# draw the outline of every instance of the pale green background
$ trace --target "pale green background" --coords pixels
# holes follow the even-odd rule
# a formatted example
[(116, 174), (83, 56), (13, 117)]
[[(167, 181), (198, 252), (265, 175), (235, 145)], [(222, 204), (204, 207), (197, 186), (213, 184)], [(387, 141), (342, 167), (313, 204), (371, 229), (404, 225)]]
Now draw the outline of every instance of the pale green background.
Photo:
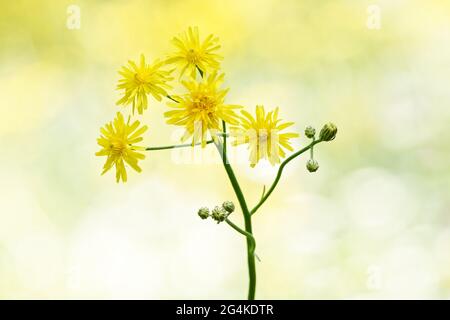
[[(245, 105), (251, 111), (257, 103), (270, 108), (280, 105), (282, 118), (296, 122), (295, 129), (301, 133), (306, 124), (318, 127), (331, 120), (340, 128), (336, 141), (318, 146), (316, 153), (321, 167), (315, 175), (305, 171), (305, 156), (288, 166), (279, 188), (255, 217), (254, 228), (257, 244), (258, 298), (450, 298), (450, 154), (450, 71), (450, 2), (446, 0), (364, 1), (360, 0), (148, 1), (1, 1), (0, 12), (0, 298), (245, 298), (247, 287), (244, 239), (227, 226), (200, 220), (195, 213), (199, 206), (213, 206), (234, 196), (215, 152), (204, 163), (179, 163), (171, 152), (151, 153), (142, 164), (143, 174), (130, 171), (128, 184), (116, 184), (112, 172), (100, 177), (103, 159), (94, 156), (99, 127), (113, 118), (119, 93), (115, 89), (118, 67), (143, 53), (151, 60), (171, 51), (170, 38), (190, 25), (199, 25), (202, 35), (212, 32), (221, 37), (226, 83), (231, 89), (226, 101)], [(165, 103), (153, 103), (140, 120), (151, 126), (144, 140), (149, 145), (173, 144), (174, 128), (164, 124)], [(256, 203), (264, 183), (270, 183), (276, 170), (265, 164), (253, 169), (241, 161), (235, 165), (250, 204)], [(81, 7), (81, 30), (66, 29), (67, 7), (73, 3)], [(377, 4), (381, 9), (381, 30), (367, 29), (367, 6)], [(296, 149), (307, 144), (304, 136), (295, 142)], [(238, 212), (233, 220), (243, 223)]]

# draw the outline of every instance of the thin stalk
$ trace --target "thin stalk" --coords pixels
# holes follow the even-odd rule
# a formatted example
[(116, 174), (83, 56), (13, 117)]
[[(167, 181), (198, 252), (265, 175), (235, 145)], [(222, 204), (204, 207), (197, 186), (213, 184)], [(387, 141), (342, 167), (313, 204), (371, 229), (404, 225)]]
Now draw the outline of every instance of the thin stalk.
[(244, 230), (243, 230), (227, 218), (225, 221), (229, 225), (235, 230), (251, 240), (253, 244), (252, 247), (252, 251), (253, 255), (255, 253), (256, 243), (256, 242), (252, 234), (249, 233)]
[(281, 177), (284, 167), (292, 160), (298, 156), (312, 148), (315, 145), (323, 141), (319, 140), (316, 140), (312, 142), (309, 145), (293, 154), (282, 162), (279, 168), (275, 179), (271, 186), (260, 200), (256, 206), (251, 210), (250, 215), (252, 215), (256, 213), (256, 212), (268, 198), (274, 190), (278, 183)]
[[(247, 242), (247, 261), (248, 265), (249, 279), (248, 300), (255, 300), (256, 280), (256, 270), (254, 250), (255, 244), (252, 231), (252, 226), (251, 215), (249, 210), (243, 193), (241, 189), (237, 179), (229, 162), (227, 157), (226, 150), (226, 135), (223, 138), (224, 143), (223, 144), (219, 141), (215, 144), (222, 158), (224, 167), (232, 186), (242, 211), (244, 217), (245, 231), (253, 237), (246, 236)], [(223, 120), (223, 130), (226, 134), (226, 125)]]
[[(145, 148), (145, 151), (152, 151), (161, 150), (172, 149), (188, 147), (191, 147), (202, 144), (201, 143), (201, 142), (194, 144), (190, 143), (174, 145), (163, 146), (153, 147), (149, 147)], [(209, 144), (214, 142), (213, 140), (210, 140), (206, 141), (206, 144)]]

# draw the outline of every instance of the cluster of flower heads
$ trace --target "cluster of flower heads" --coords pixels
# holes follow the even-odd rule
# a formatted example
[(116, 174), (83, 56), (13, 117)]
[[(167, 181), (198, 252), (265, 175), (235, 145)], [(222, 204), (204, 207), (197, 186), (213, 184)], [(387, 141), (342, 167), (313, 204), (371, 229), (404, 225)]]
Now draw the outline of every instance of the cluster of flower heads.
[(215, 221), (218, 223), (225, 221), (231, 213), (233, 213), (235, 209), (235, 206), (233, 202), (229, 201), (225, 201), (221, 206), (216, 206), (211, 210), (211, 214), (209, 208), (205, 207), (200, 208), (197, 213), (200, 218), (202, 219), (206, 219), (210, 217)]
[[(177, 51), (164, 59), (159, 59), (150, 64), (146, 62), (144, 55), (141, 55), (139, 63), (131, 61), (118, 72), (122, 76), (116, 88), (124, 95), (117, 101), (117, 105), (130, 106), (132, 114), (142, 114), (148, 109), (150, 96), (159, 101), (167, 97), (169, 110), (164, 115), (168, 124), (185, 127), (185, 131), (181, 141), (192, 140), (192, 145), (201, 144), (204, 148), (210, 136), (215, 139), (215, 132), (221, 131), (223, 121), (231, 126), (231, 134), (234, 138), (233, 145), (247, 144), (250, 152), (249, 160), (253, 168), (261, 159), (265, 159), (275, 166), (285, 155), (284, 149), (292, 151), (290, 139), (298, 136), (297, 132), (279, 133), (293, 124), (292, 122), (283, 122), (279, 117), (279, 108), (266, 112), (263, 106), (257, 106), (255, 117), (239, 105), (225, 103), (228, 90), (221, 87), (225, 76), (220, 71), (220, 61), (224, 58), (216, 53), (220, 48), (219, 39), (211, 34), (202, 41), (197, 27), (189, 27), (187, 31), (171, 40)], [(130, 116), (126, 123), (123, 116), (119, 111), (116, 118), (102, 128), (98, 144), (103, 148), (95, 155), (107, 157), (103, 173), (116, 166), (116, 181), (127, 181), (126, 164), (139, 172), (138, 160), (146, 158), (141, 152), (146, 148), (135, 145), (143, 140), (142, 134), (147, 130), (147, 126), (141, 126), (137, 120), (130, 124)], [(171, 94), (172, 87), (171, 83), (176, 77), (183, 86), (185, 91), (180, 94)]]

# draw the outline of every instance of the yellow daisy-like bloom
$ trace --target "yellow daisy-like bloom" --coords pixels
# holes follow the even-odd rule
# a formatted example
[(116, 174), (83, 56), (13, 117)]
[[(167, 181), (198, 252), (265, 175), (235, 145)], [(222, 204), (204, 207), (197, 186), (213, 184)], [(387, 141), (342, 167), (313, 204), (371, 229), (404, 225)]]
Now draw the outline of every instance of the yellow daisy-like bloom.
[(129, 66), (123, 66), (119, 73), (123, 78), (119, 80), (117, 87), (120, 90), (124, 90), (124, 95), (121, 99), (117, 101), (117, 105), (132, 105), (133, 114), (136, 107), (139, 114), (143, 114), (143, 110), (147, 109), (148, 103), (147, 95), (151, 94), (156, 100), (161, 101), (162, 97), (168, 96), (167, 95), (166, 89), (171, 89), (171, 86), (167, 84), (167, 82), (174, 79), (170, 75), (173, 70), (167, 71), (160, 68), (164, 66), (165, 62), (156, 60), (153, 64), (146, 64), (144, 55), (141, 56), (139, 65), (132, 61), (128, 62)]
[(123, 182), (127, 182), (127, 174), (125, 166), (125, 163), (132, 167), (136, 172), (141, 172), (141, 168), (138, 165), (138, 160), (144, 159), (145, 155), (136, 151), (137, 150), (143, 150), (144, 148), (132, 145), (143, 140), (141, 136), (148, 128), (147, 126), (143, 126), (138, 129), (140, 122), (135, 120), (131, 125), (129, 118), (126, 124), (121, 113), (118, 112), (116, 117), (112, 122), (108, 123), (100, 129), (102, 135), (97, 140), (98, 144), (103, 148), (95, 154), (98, 156), (107, 156), (106, 162), (104, 165), (102, 175), (105, 173), (115, 165), (116, 169), (116, 179), (118, 183), (121, 178)]
[(182, 139), (183, 142), (192, 137), (192, 144), (202, 141), (202, 147), (206, 145), (208, 130), (220, 130), (222, 120), (228, 123), (236, 125), (239, 123), (238, 116), (234, 111), (242, 106), (225, 104), (224, 99), (229, 89), (220, 89), (219, 87), (223, 81), (224, 75), (219, 76), (215, 73), (199, 82), (193, 80), (181, 82), (188, 89), (189, 93), (181, 96), (172, 96), (177, 102), (169, 102), (168, 106), (174, 109), (163, 114), (167, 119), (167, 123), (186, 127), (186, 131)]
[(221, 47), (218, 43), (220, 40), (211, 33), (202, 43), (200, 40), (198, 27), (189, 27), (187, 31), (179, 36), (173, 38), (172, 43), (177, 47), (178, 51), (170, 56), (166, 61), (168, 63), (176, 63), (181, 68), (180, 77), (187, 71), (190, 76), (194, 78), (198, 67), (202, 73), (212, 73), (217, 71), (220, 66), (219, 60), (223, 59), (223, 57), (215, 53), (213, 53)]
[(233, 145), (248, 144), (250, 151), (249, 159), (252, 168), (256, 165), (260, 159), (267, 159), (273, 165), (280, 163), (280, 158), (285, 157), (285, 150), (294, 151), (289, 140), (300, 135), (296, 133), (278, 133), (294, 123), (292, 122), (286, 122), (282, 123), (278, 116), (279, 109), (278, 107), (273, 111), (271, 111), (266, 114), (263, 106), (256, 106), (256, 119), (248, 111), (242, 110), (241, 122), (239, 127), (232, 127), (232, 135), (237, 138), (233, 141)]

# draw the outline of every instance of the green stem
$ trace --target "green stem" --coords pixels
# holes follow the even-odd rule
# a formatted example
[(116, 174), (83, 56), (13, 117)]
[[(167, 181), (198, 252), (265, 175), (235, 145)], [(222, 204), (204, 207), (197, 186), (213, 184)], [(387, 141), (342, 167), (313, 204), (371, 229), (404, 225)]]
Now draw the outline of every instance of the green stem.
[(226, 125), (225, 121), (222, 121), (223, 133), (222, 131), (223, 143), (223, 160), (224, 164), (227, 164), (228, 160), (227, 155), (227, 135), (228, 137), (226, 130)]
[(312, 142), (309, 145), (293, 154), (282, 162), (279, 168), (275, 179), (271, 186), (268, 190), (260, 200), (256, 206), (251, 210), (250, 215), (252, 215), (256, 213), (256, 212), (268, 198), (274, 190), (278, 183), (281, 177), (284, 167), (292, 160), (298, 156), (312, 148), (315, 144), (322, 142), (321, 140), (316, 140)]
[[(151, 151), (162, 150), (180, 148), (187, 147), (191, 147), (202, 144), (201, 143), (201, 142), (195, 144), (189, 143), (176, 145), (172, 145), (155, 147), (148, 147), (144, 150), (147, 151)], [(206, 144), (209, 144), (214, 142), (213, 140), (210, 140), (206, 141)]]
[[(249, 281), (248, 300), (255, 300), (256, 280), (256, 270), (254, 250), (255, 246), (255, 241), (253, 237), (251, 215), (249, 210), (243, 193), (241, 189), (237, 179), (229, 162), (227, 157), (226, 150), (226, 136), (223, 137), (224, 145), (219, 141), (215, 144), (223, 160), (224, 167), (235, 193), (241, 208), (244, 218), (245, 228), (245, 232), (252, 236), (250, 237), (246, 234), (247, 244), (247, 257), (249, 277)], [(226, 126), (223, 120), (223, 130), (226, 134)]]
[(252, 234), (249, 233), (239, 227), (230, 220), (228, 218), (224, 221), (226, 221), (228, 225), (229, 225), (238, 232), (240, 233), (251, 240), (252, 244), (252, 246), (251, 250), (253, 255), (255, 254), (256, 242)]

